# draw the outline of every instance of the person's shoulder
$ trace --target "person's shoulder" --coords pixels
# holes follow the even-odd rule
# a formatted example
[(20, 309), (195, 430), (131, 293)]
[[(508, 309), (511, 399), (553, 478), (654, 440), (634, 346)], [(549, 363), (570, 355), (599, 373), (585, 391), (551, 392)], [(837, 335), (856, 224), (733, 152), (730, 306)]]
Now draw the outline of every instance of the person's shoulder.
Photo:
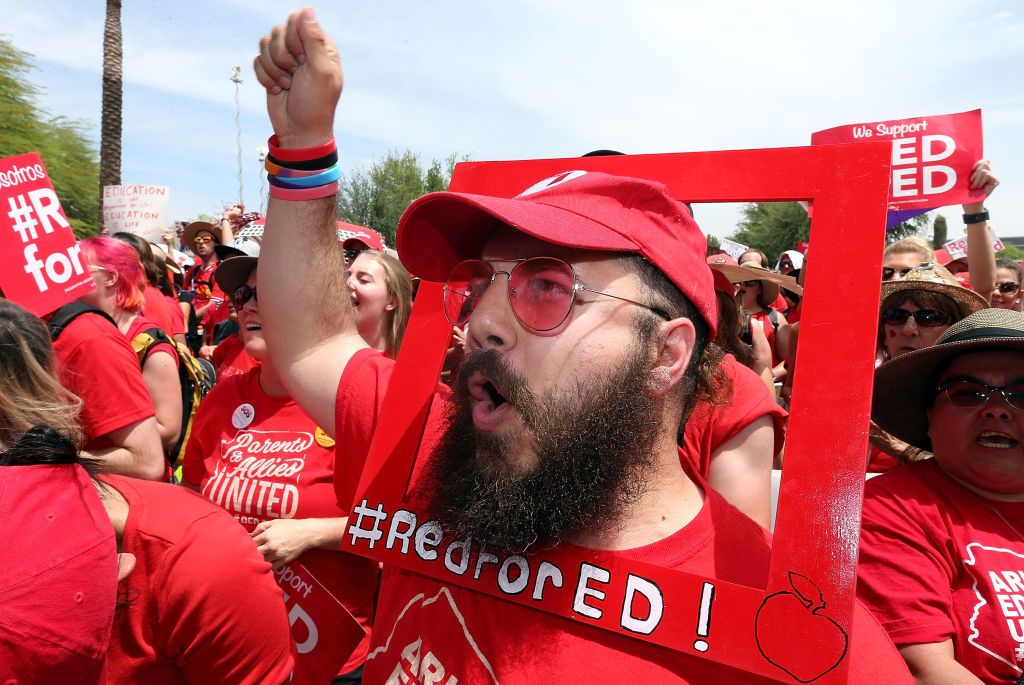
[(933, 458), (908, 464), (902, 465), (869, 479), (865, 485), (865, 498), (890, 495), (900, 497), (912, 495), (930, 497), (935, 494), (937, 489), (943, 489), (948, 479), (941, 470)]
[(112, 474), (104, 475), (101, 479), (122, 494), (128, 502), (129, 510), (136, 509), (136, 531), (145, 537), (161, 539), (167, 543), (174, 544), (191, 535), (194, 527), (197, 523), (203, 528), (212, 530), (217, 528), (232, 527), (244, 532), (237, 522), (224, 510), (193, 491), (169, 483), (136, 479)]
[(73, 319), (64, 329), (54, 344), (55, 349), (68, 351), (78, 348), (117, 348), (132, 354), (130, 345), (125, 337), (115, 325), (100, 313), (92, 312), (84, 312)]

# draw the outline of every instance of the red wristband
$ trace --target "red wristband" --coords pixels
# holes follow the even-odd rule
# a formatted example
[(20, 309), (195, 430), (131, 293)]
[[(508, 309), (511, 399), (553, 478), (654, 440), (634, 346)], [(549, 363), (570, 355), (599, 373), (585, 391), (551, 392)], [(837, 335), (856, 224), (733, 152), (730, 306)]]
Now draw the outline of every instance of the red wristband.
[(331, 196), (339, 193), (339, 182), (336, 181), (326, 185), (309, 188), (294, 189), (277, 187), (279, 186), (270, 185), (269, 192), (270, 196), (281, 200), (298, 201), (313, 200)]
[(279, 137), (275, 134), (268, 139), (269, 154), (276, 159), (282, 161), (303, 161), (315, 159), (325, 156), (336, 150), (336, 143), (333, 136), (325, 143), (317, 147), (296, 149), (287, 149), (279, 147)]

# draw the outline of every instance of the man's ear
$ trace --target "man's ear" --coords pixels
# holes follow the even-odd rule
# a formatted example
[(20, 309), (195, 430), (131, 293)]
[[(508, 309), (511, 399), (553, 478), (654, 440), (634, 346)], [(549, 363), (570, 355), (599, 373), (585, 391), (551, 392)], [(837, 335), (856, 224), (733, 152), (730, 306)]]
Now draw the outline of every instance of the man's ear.
[(666, 396), (680, 384), (693, 354), (696, 336), (695, 327), (690, 319), (682, 317), (662, 323), (659, 333), (660, 337), (655, 363), (650, 372), (648, 384), (655, 396)]

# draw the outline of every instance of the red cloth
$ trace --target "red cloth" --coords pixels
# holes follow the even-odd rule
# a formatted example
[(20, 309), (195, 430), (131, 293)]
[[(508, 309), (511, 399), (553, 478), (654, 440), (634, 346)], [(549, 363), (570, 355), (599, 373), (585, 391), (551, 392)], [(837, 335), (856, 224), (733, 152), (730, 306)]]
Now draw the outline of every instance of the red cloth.
[[(502, 683), (506, 685), (573, 682), (702, 683), (726, 684), (769, 683), (775, 681), (668, 651), (645, 642), (618, 635), (406, 571), (389, 565), (384, 573), (364, 682)], [(756, 587), (764, 587), (770, 560), (769, 534), (707, 487), (699, 476), (692, 476), (705, 493), (705, 503), (695, 519), (670, 537), (640, 548), (599, 554), (636, 560)], [(395, 364), (377, 352), (368, 350), (355, 354), (342, 375), (337, 396), (336, 428), (338, 444), (355, 454), (365, 453)], [(851, 682), (867, 682), (904, 665), (869, 612), (858, 605), (855, 615), (857, 639), (852, 645)], [(421, 460), (435, 445), (443, 414), (447, 388), (441, 387), (431, 406), (426, 432), (421, 443)]]
[[(334, 488), (335, 454), (332, 442), (289, 397), (269, 397), (259, 385), (259, 368), (242, 375), (235, 375), (219, 382), (200, 406), (183, 461), (183, 479), (199, 486), (203, 495), (232, 514), (250, 532), (261, 522), (281, 518), (333, 518), (347, 515), (337, 504)], [(363, 664), (368, 650), (378, 569), (376, 562), (338, 550), (309, 549), (297, 559), (334, 597), (313, 594), (313, 599), (323, 602), (338, 602), (358, 620), (367, 634), (338, 673), (347, 673)], [(238, 430), (232, 423), (232, 416), (238, 406), (249, 403), (255, 414), (251, 424)], [(329, 615), (333, 606), (314, 608), (303, 603), (301, 593), (297, 593), (299, 605), (311, 616)], [(362, 465), (361, 459), (347, 470), (357, 477)], [(308, 655), (300, 655), (298, 659), (335, 656), (317, 654), (315, 649)], [(332, 625), (319, 625), (318, 632), (324, 635), (332, 631)], [(355, 481), (348, 486), (354, 492)]]
[(869, 453), (867, 471), (870, 473), (884, 473), (900, 466), (900, 462), (892, 456), (869, 444)]
[[(154, 321), (139, 314), (131, 323), (125, 335), (130, 344), (139, 334), (153, 328), (163, 328)], [(158, 342), (150, 348), (147, 358), (151, 355), (158, 353), (164, 353), (171, 356), (177, 365), (178, 361), (178, 354), (174, 347), (168, 343), (162, 342)]]
[(226, 301), (226, 296), (216, 282), (214, 275), (219, 262), (215, 261), (206, 266), (200, 261), (187, 272), (185, 280), (185, 288), (193, 290), (195, 294), (193, 306), (196, 311), (209, 304), (209, 307), (200, 319), (199, 324), (204, 327), (204, 344), (209, 344), (212, 339), (214, 325), (220, 321), (226, 319), (229, 314)]
[(1024, 643), (1024, 541), (1024, 503), (986, 502), (946, 475), (934, 459), (910, 464), (867, 481), (865, 494), (859, 570), (859, 597), (872, 609), (897, 646), (940, 642), (952, 638), (956, 660), (986, 683), (1014, 683), (1020, 677), (1020, 645)]
[(782, 313), (786, 313), (789, 308), (789, 303), (784, 297), (781, 293), (777, 297), (771, 304), (770, 307)]
[(0, 580), (0, 683), (74, 683), (78, 685), (99, 685), (107, 682), (107, 655), (117, 596), (116, 543), (110, 519), (88, 474), (77, 464), (0, 466), (0, 547), (13, 552), (4, 555), (4, 573)]
[(144, 304), (140, 314), (155, 322), (157, 326), (166, 332), (169, 336), (173, 335), (172, 330), (174, 326), (173, 321), (173, 315), (168, 305), (168, 299), (156, 288), (147, 284), (143, 292), (144, 298)]
[(104, 435), (155, 415), (154, 408), (143, 380), (138, 360), (127, 339), (114, 325), (98, 314), (86, 313), (77, 317), (67, 326), (54, 344), (60, 380), (64, 387), (83, 400), (79, 421), (85, 435), (84, 449), (95, 449), (110, 446)]
[(235, 375), (243, 374), (260, 365), (259, 361), (247, 353), (239, 335), (232, 335), (227, 338), (217, 345), (212, 355), (212, 362), (216, 370), (218, 382)]
[(172, 337), (176, 335), (184, 335), (186, 330), (183, 312), (178, 301), (171, 297), (165, 295), (165, 299), (171, 319), (171, 329), (169, 333)]
[[(775, 431), (775, 455), (782, 449), (785, 438), (786, 411), (779, 406), (761, 378), (751, 370), (739, 363), (733, 355), (727, 354), (722, 358), (721, 366), (731, 382), (731, 398), (727, 404), (715, 405), (705, 401), (698, 401), (685, 427), (681, 455), (702, 478), (707, 478), (712, 457), (715, 451), (760, 417), (765, 416), (771, 417)], [(723, 388), (719, 386), (715, 391), (722, 392)]]
[(250, 539), (224, 511), (189, 491), (171, 485), (109, 475), (102, 478), (125, 497), (129, 507), (121, 549), (136, 556), (136, 567), (119, 588), (128, 605), (117, 610), (109, 655), (110, 682), (173, 685), (188, 683), (233, 683), (241, 685), (279, 685), (287, 680), (293, 667), (287, 615), (283, 608), (281, 591), (275, 583), (270, 565), (263, 560)]

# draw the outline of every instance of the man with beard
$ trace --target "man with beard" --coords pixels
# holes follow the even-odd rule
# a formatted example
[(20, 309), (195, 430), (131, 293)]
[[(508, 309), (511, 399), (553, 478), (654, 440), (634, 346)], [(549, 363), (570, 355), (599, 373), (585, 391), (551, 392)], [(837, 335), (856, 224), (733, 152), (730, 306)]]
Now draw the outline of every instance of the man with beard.
[[(767, 534), (682, 467), (676, 438), (695, 401), (702, 351), (718, 320), (712, 278), (705, 262), (705, 240), (684, 205), (670, 197), (658, 182), (573, 170), (539, 182), (511, 199), (449, 192), (429, 194), (412, 203), (398, 226), (397, 247), (411, 273), (445, 284), (445, 313), (454, 326), (468, 325), (466, 355), (452, 398), (439, 386), (420, 448), (424, 466), (411, 487), (418, 501), (444, 523), (446, 533), (481, 540), (492, 550), (521, 554), (571, 544), (628, 561), (642, 562), (764, 588), (770, 556)], [(770, 682), (762, 678), (390, 566), (383, 576), (366, 683)], [(336, 460), (364, 460), (395, 363), (367, 347), (356, 330), (335, 238), (333, 189), (292, 188), (286, 178), (273, 181), (257, 286), (270, 355), (290, 394), (337, 443)], [(317, 170), (338, 160), (331, 131), (343, 79), (335, 47), (308, 7), (263, 39), (254, 70), (266, 90), (273, 131), (270, 157)], [(876, 624), (859, 608), (850, 673), (877, 680), (893, 660), (906, 669)]]

